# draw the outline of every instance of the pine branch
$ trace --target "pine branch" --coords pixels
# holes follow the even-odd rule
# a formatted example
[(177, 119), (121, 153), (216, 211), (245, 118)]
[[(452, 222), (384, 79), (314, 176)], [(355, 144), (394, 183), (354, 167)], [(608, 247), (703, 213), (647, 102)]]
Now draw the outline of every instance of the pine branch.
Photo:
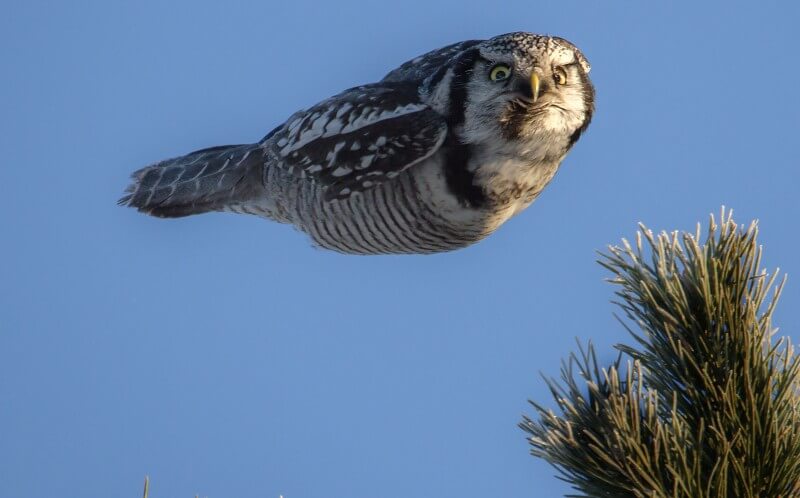
[(706, 240), (701, 245), (699, 225), (695, 234), (654, 234), (642, 225), (634, 246), (623, 240), (622, 247), (610, 247), (599, 263), (613, 273), (612, 282), (619, 286), (616, 296), (635, 344), (616, 346), (622, 356), (605, 370), (599, 367), (592, 345), (567, 359), (562, 368), (560, 381), (548, 380), (558, 413), (532, 401), (539, 420), (524, 417), (521, 427), (530, 434), (532, 453), (549, 461), (573, 487), (587, 497), (799, 497), (800, 489), (800, 362), (787, 338), (773, 341), (772, 315), (783, 284), (760, 267), (761, 255), (755, 222), (744, 230), (723, 209), (719, 226), (712, 215)]

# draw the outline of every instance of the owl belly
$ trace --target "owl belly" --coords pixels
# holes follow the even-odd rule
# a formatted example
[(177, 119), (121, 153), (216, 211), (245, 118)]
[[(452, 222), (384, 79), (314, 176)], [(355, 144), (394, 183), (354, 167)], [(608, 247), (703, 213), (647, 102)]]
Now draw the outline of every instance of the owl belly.
[(318, 246), (348, 254), (424, 254), (448, 251), (464, 247), (476, 242), (490, 234), (500, 224), (487, 212), (464, 207), (448, 192), (438, 162), (433, 159), (410, 168), (393, 179), (366, 191), (354, 194), (345, 199), (328, 201), (323, 199), (323, 188), (309, 182), (302, 182), (295, 192), (295, 208), (288, 207), (293, 223), (304, 232), (308, 233)]

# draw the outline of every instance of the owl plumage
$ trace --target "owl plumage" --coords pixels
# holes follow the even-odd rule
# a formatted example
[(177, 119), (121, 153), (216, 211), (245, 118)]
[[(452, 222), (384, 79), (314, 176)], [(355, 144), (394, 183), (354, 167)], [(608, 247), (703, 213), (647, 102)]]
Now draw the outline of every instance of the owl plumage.
[(158, 217), (177, 217), (213, 211), (253, 214), (296, 226), (323, 248), (351, 254), (433, 253), (464, 247), (485, 238), (511, 217), (527, 207), (552, 179), (564, 157), (588, 126), (594, 109), (594, 89), (588, 77), (589, 64), (580, 51), (565, 39), (526, 33), (511, 33), (490, 39), (466, 41), (443, 47), (406, 62), (376, 83), (354, 87), (296, 114), (255, 144), (212, 147), (151, 165), (133, 173), (133, 182), (119, 203)]

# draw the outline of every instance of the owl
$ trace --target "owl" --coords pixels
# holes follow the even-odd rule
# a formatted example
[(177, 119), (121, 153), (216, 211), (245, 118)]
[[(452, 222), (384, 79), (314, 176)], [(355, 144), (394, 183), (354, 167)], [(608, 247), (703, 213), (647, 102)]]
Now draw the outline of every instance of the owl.
[(594, 89), (589, 77), (590, 65), (579, 49), (563, 38), (515, 31), (486, 40), (467, 40), (437, 49), (402, 64), (377, 82), (354, 87), (293, 115), (256, 143), (211, 147), (150, 165), (133, 173), (133, 181), (118, 203), (157, 217), (170, 218), (217, 211), (251, 214), (292, 225), (310, 236), (316, 246), (348, 254), (424, 254), (455, 250), (480, 241), (532, 203), (554, 176), (564, 158), (590, 124), (594, 109)]

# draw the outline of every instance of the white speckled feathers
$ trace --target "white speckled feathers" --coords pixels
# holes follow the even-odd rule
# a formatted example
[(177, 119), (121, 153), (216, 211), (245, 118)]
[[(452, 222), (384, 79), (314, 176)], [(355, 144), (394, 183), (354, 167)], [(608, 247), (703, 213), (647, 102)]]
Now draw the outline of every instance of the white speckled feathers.
[(359, 87), (348, 90), (290, 118), (285, 126), (261, 143), (276, 159), (276, 165), (292, 173), (327, 186), (326, 199), (344, 198), (357, 191), (362, 191), (394, 177), (404, 170), (429, 157), (439, 149), (447, 133), (447, 126), (442, 116), (421, 102), (413, 86), (395, 83), (387, 83)]

